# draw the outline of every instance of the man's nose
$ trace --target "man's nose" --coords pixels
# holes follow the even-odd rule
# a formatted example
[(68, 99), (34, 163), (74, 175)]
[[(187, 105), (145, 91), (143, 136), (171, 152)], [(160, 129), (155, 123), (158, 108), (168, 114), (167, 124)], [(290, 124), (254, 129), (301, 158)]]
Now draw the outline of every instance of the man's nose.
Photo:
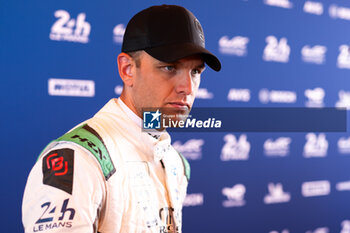
[(179, 93), (184, 93), (186, 95), (190, 95), (193, 91), (193, 80), (190, 72), (186, 72), (185, 74), (181, 75), (181, 77), (179, 77), (178, 82), (176, 88), (176, 92)]

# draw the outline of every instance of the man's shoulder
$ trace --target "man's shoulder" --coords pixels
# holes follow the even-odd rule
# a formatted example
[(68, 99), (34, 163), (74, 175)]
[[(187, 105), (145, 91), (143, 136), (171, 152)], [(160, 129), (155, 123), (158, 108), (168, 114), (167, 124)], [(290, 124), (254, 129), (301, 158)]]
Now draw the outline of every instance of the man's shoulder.
[(111, 159), (110, 154), (101, 136), (91, 127), (86, 123), (77, 127), (56, 140), (57, 141), (67, 141), (72, 142), (86, 149), (96, 158), (100, 165), (103, 173), (106, 180), (115, 173), (116, 170), (112, 160)]
[(79, 147), (86, 151), (89, 154), (93, 156), (98, 163), (106, 180), (107, 180), (114, 174), (116, 170), (107, 147), (106, 146), (103, 139), (96, 130), (92, 128), (89, 124), (85, 122), (79, 125), (57, 139), (52, 141), (46, 148), (42, 151), (40, 156), (44, 156), (44, 155), (58, 147), (62, 147), (62, 143), (68, 149), (73, 149)]

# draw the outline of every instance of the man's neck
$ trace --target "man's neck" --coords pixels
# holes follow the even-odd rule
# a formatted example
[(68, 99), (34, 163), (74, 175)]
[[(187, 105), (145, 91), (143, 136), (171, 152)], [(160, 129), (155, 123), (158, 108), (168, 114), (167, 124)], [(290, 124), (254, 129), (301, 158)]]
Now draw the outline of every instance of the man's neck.
[(136, 113), (132, 111), (130, 107), (125, 103), (121, 97), (120, 96), (117, 100), (119, 104), (123, 110), (131, 120), (135, 122), (138, 126), (142, 127), (142, 120)]
[[(119, 104), (128, 117), (133, 121), (141, 128), (142, 128), (143, 124), (143, 120), (131, 110), (131, 108), (127, 105), (126, 104), (120, 96), (117, 100)], [(156, 139), (159, 139), (162, 133), (163, 132), (149, 132), (147, 133)]]

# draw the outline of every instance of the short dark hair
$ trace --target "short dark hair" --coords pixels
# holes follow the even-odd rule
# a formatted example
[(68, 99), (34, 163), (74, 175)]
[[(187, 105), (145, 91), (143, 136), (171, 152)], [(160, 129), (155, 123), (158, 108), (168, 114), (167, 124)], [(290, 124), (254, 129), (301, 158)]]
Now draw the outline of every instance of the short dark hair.
[(139, 50), (137, 51), (127, 52), (127, 54), (131, 57), (132, 57), (135, 62), (137, 68), (139, 68), (141, 66), (141, 62), (140, 58), (142, 51), (143, 50)]

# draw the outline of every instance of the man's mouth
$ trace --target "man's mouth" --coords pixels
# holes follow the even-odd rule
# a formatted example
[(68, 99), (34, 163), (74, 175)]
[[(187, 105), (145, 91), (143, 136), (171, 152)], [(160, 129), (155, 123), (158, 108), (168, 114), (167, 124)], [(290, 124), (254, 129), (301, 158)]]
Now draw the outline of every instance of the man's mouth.
[(185, 110), (186, 111), (190, 109), (190, 105), (188, 103), (184, 102), (169, 102), (168, 105), (169, 105), (173, 108), (181, 110)]

